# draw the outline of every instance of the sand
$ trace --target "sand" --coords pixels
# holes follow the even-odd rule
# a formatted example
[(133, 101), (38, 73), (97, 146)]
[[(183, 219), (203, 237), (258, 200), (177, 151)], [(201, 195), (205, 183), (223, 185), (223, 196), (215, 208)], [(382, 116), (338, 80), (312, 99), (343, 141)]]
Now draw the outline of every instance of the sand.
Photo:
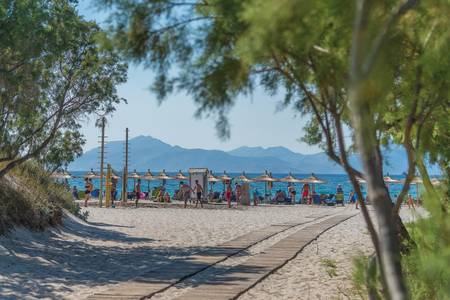
[[(257, 229), (273, 224), (307, 220), (310, 215), (338, 212), (341, 208), (294, 206), (244, 208), (232, 209), (128, 208), (107, 209), (103, 208), (88, 208), (88, 223), (69, 217), (65, 221), (65, 227), (48, 230), (42, 233), (34, 233), (21, 229), (15, 231), (5, 237), (0, 237), (0, 299), (82, 299), (96, 292), (105, 290), (119, 282), (128, 280), (180, 257), (206, 249)], [(321, 236), (316, 244), (310, 245), (295, 259), (242, 296), (242, 299), (272, 299), (276, 296), (281, 299), (303, 299), (302, 295), (309, 296), (313, 299), (327, 299), (331, 295), (335, 295), (339, 298), (340, 288), (344, 292), (351, 288), (350, 276), (351, 272), (351, 255), (361, 251), (366, 254), (372, 252), (369, 237), (365, 231), (363, 219), (359, 216), (349, 220)], [(337, 266), (337, 276), (330, 278), (321, 262), (325, 258), (335, 259)]]

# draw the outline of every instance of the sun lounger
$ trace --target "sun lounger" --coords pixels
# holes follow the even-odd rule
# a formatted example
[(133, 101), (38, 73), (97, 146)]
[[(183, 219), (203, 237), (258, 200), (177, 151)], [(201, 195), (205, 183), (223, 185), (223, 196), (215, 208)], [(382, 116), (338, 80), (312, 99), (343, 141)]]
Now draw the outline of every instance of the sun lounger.
[(312, 196), (313, 204), (321, 205), (319, 204), (321, 204), (321, 200), (320, 196), (321, 195), (315, 194), (313, 195)]

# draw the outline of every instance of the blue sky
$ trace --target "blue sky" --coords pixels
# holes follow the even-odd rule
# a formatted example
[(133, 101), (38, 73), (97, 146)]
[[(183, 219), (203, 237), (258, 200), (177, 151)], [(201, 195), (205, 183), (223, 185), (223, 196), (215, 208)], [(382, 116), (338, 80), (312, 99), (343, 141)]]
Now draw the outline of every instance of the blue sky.
[[(289, 109), (277, 111), (277, 106), (282, 97), (270, 97), (260, 89), (255, 90), (252, 96), (239, 98), (237, 102), (228, 115), (231, 126), (231, 138), (225, 141), (219, 139), (215, 130), (215, 121), (214, 117), (199, 119), (194, 118), (196, 107), (190, 96), (180, 93), (170, 95), (166, 101), (159, 105), (154, 94), (150, 92), (148, 88), (152, 81), (152, 72), (139, 66), (130, 65), (128, 73), (128, 82), (118, 88), (119, 95), (127, 100), (128, 104), (120, 104), (113, 116), (108, 119), (108, 125), (106, 129), (107, 140), (123, 140), (125, 135), (125, 128), (129, 127), (131, 138), (140, 135), (150, 135), (167, 143), (187, 148), (195, 148), (229, 150), (242, 146), (284, 146), (296, 152), (305, 153), (316, 153), (320, 150), (297, 141), (302, 134), (302, 130), (305, 120)], [(86, 137), (85, 151), (98, 146), (99, 130), (94, 126), (95, 120), (93, 119), (83, 125), (82, 132)], [(79, 6), (79, 12), (88, 19), (93, 19), (101, 23), (105, 15), (94, 8), (89, 0), (81, 0)]]

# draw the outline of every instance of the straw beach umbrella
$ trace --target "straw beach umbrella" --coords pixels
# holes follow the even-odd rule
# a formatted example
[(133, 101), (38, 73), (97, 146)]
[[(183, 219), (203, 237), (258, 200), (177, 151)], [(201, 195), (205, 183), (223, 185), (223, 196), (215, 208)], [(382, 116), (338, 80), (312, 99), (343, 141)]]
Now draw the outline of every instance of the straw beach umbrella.
[(157, 180), (150, 170), (149, 168), (148, 170), (144, 175), (142, 178), (147, 181), (147, 191), (151, 190), (150, 189), (150, 181), (155, 180)]
[(187, 180), (188, 178), (188, 177), (184, 175), (181, 171), (180, 169), (179, 171), (175, 176), (174, 178), (177, 180), (183, 181), (181, 180)]
[(51, 178), (58, 179), (71, 179), (72, 177), (72, 175), (66, 171), (61, 171), (63, 172), (55, 172), (50, 175)]
[(245, 175), (245, 172), (242, 172), (242, 174), (234, 178), (235, 181), (238, 181), (244, 183), (249, 183), (254, 181), (250, 179)]
[(398, 180), (392, 178), (388, 175), (383, 177), (384, 182), (387, 184), (388, 191), (390, 191), (390, 184), (397, 184), (402, 183), (400, 182), (402, 181)]
[(117, 174), (113, 169), (111, 172), (111, 178), (116, 179), (120, 179), (120, 176), (118, 175)]
[(309, 177), (302, 179), (300, 179), (300, 182), (304, 184), (312, 184), (312, 191), (316, 192), (315, 185), (318, 184), (322, 184), (326, 182), (325, 180), (319, 179), (313, 172)]
[(436, 178), (432, 178), (431, 181), (432, 185), (440, 185), (441, 183), (441, 181)]
[(230, 182), (230, 184), (232, 179), (226, 172), (225, 170), (223, 174), (224, 175), (217, 177), (222, 181), (223, 185), (223, 189), (225, 192), (225, 184), (228, 182)]
[(225, 170), (223, 175), (218, 177), (218, 178), (224, 182), (229, 181), (233, 180), (232, 179), (226, 172)]
[(283, 178), (279, 179), (280, 182), (293, 183), (301, 183), (301, 180), (298, 179), (291, 175), (293, 174), (289, 173), (289, 175)]
[(385, 183), (389, 184), (393, 183), (394, 184), (402, 183), (400, 182), (402, 181), (394, 179), (389, 176), (384, 176), (383, 179)]
[(162, 185), (165, 185), (166, 180), (171, 180), (176, 178), (170, 176), (166, 174), (165, 170), (163, 168), (163, 171), (158, 174), (158, 175), (154, 177), (159, 180), (162, 180)]
[(214, 183), (222, 181), (222, 180), (214, 176), (212, 172), (210, 171), (209, 170), (207, 177), (208, 182), (210, 182)]
[(326, 181), (323, 180), (318, 178), (318, 177), (313, 174), (310, 174), (312, 175), (306, 178), (302, 179), (300, 179), (301, 184), (302, 183), (317, 184), (322, 184), (326, 182)]
[(366, 184), (367, 182), (364, 178), (358, 177), (356, 177), (357, 182), (360, 184)]
[(136, 183), (136, 179), (140, 179), (141, 177), (137, 172), (135, 168), (134, 171), (128, 175), (128, 178), (132, 178), (133, 180), (133, 188), (135, 188)]
[(91, 179), (96, 179), (100, 178), (100, 175), (99, 175), (93, 171), (92, 167), (91, 170), (87, 173), (86, 174), (84, 177)]
[(223, 181), (222, 180), (218, 178), (213, 175), (212, 171), (209, 171), (207, 176), (207, 180), (209, 184), (210, 182), (210, 190), (212, 193), (213, 189), (213, 185), (215, 185), (215, 183), (219, 182)]
[(419, 198), (419, 184), (422, 184), (423, 182), (423, 181), (420, 177), (416, 176), (411, 180), (411, 184), (415, 184), (416, 186), (416, 196), (418, 200)]
[(272, 183), (276, 181), (278, 181), (270, 175), (267, 170), (263, 174), (255, 178), (253, 178), (253, 181), (262, 182), (266, 183), (265, 184), (265, 197), (267, 197), (267, 185), (268, 183)]

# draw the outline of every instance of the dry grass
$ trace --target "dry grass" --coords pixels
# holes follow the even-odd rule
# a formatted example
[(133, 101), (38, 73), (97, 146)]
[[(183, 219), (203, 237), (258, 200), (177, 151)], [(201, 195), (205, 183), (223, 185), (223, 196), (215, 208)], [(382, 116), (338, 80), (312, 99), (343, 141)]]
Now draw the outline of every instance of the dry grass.
[(35, 163), (27, 163), (10, 173), (0, 180), (0, 234), (4, 234), (15, 226), (23, 226), (32, 230), (42, 230), (49, 226), (55, 226), (62, 223), (63, 209), (67, 209), (73, 213), (77, 214), (79, 209), (72, 201), (70, 193), (65, 190), (62, 186), (56, 183)]

